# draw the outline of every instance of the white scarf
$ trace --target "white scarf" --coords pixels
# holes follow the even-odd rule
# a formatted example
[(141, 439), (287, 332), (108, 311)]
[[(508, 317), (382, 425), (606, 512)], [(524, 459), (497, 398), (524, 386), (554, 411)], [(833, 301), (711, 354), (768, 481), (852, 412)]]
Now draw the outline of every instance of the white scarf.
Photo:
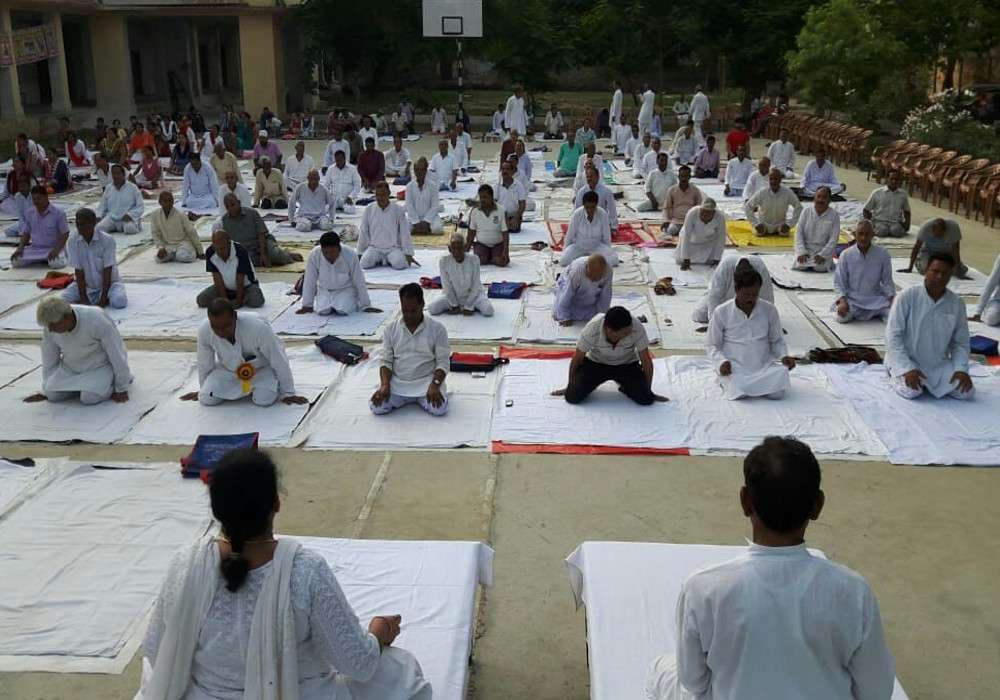
[[(181, 700), (190, 684), (191, 668), (202, 624), (208, 614), (221, 576), (218, 546), (213, 537), (206, 537), (193, 548), (182, 573), (179, 566), (170, 572), (170, 576), (184, 575), (184, 583), (177, 598), (167, 594), (163, 602), (165, 626), (154, 669), (144, 662), (142, 685), (134, 700)], [(291, 604), (290, 579), (294, 557), (301, 545), (292, 540), (280, 540), (276, 546), (271, 568), (261, 588), (251, 624), (244, 683), (244, 699), (249, 700), (298, 700), (297, 638)]]

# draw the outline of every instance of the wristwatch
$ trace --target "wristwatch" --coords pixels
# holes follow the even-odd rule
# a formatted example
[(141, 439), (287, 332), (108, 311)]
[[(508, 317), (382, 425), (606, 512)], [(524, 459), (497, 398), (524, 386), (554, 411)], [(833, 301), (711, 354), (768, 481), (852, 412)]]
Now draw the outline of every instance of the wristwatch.
[(442, 380), (435, 378), (433, 379), (432, 380), (432, 384), (439, 386), (443, 383)]

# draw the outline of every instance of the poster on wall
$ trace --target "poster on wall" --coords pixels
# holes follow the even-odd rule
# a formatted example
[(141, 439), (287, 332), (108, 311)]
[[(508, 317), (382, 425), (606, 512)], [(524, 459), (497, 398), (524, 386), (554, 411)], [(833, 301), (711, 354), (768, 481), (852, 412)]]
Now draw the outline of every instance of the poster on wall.
[(16, 30), (8, 36), (0, 37), (0, 66), (23, 65), (42, 61), (60, 55), (60, 49), (56, 36), (55, 27), (51, 24), (32, 27)]

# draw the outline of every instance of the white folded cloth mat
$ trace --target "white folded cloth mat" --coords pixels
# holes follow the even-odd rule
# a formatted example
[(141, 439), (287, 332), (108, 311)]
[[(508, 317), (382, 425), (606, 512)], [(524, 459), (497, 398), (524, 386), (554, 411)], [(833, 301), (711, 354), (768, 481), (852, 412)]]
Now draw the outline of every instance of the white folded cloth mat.
[(544, 221), (523, 221), (519, 232), (510, 234), (510, 244), (512, 248), (519, 246), (529, 246), (534, 243), (541, 242), (548, 245), (552, 242), (547, 225)]
[(287, 405), (279, 401), (268, 407), (257, 406), (248, 398), (207, 407), (196, 401), (181, 401), (180, 397), (186, 393), (198, 390), (199, 386), (193, 355), (186, 355), (192, 363), (187, 381), (174, 394), (163, 401), (152, 411), (143, 417), (122, 442), (132, 444), (166, 444), (193, 445), (198, 435), (229, 434), (236, 432), (259, 432), (261, 446), (285, 446), (289, 443), (295, 430), (315, 402), (332, 383), (336, 380), (347, 366), (321, 353), (315, 345), (288, 348), (287, 354), (295, 382), (296, 393), (309, 399), (310, 405)]
[(40, 289), (35, 282), (27, 281), (0, 281), (0, 314), (5, 312), (30, 300), (35, 299), (45, 294), (48, 290)]
[(795, 254), (787, 253), (773, 253), (759, 256), (765, 263), (774, 283), (787, 289), (819, 290), (832, 292), (834, 288), (834, 272), (813, 272), (793, 269), (795, 262)]
[(9, 510), (15, 507), (61, 474), (60, 467), (67, 460), (60, 458), (39, 458), (34, 460), (34, 466), (27, 466), (19, 464), (0, 458), (0, 521)]
[[(981, 295), (988, 277), (973, 267), (969, 266), (967, 276), (971, 279), (963, 280), (953, 275), (948, 285), (949, 289), (959, 295)], [(919, 284), (923, 284), (925, 278), (915, 269), (910, 273), (897, 272), (897, 270), (903, 269), (909, 266), (909, 257), (892, 257), (892, 264), (894, 272), (893, 276), (895, 284), (902, 289)]]
[[(535, 285), (542, 284), (548, 279), (546, 269), (551, 257), (547, 252), (516, 249), (511, 251), (510, 264), (506, 267), (487, 265), (481, 267), (481, 280), (483, 284), (502, 281), (519, 282)], [(416, 248), (414, 258), (420, 265), (414, 265), (402, 270), (396, 270), (388, 266), (381, 266), (364, 270), (365, 278), (369, 286), (392, 286), (397, 287), (410, 282), (418, 283), (421, 277), (433, 278), (439, 275), (439, 263), (441, 256), (449, 254), (443, 249)]]
[(343, 337), (381, 336), (381, 328), (386, 320), (396, 315), (399, 307), (398, 290), (380, 289), (369, 289), (369, 295), (373, 307), (380, 309), (379, 313), (358, 311), (348, 315), (320, 315), (316, 313), (298, 314), (297, 310), (301, 308), (300, 297), (292, 297), (296, 300), (272, 321), (272, 326), (277, 333), (285, 335), (315, 336), (332, 335)]
[[(746, 553), (746, 546), (733, 546), (624, 542), (584, 542), (567, 557), (566, 562), (572, 592), (577, 608), (585, 607), (591, 700), (609, 700), (638, 699), (643, 697), (648, 668), (653, 659), (676, 649), (676, 607), (682, 583), (696, 571), (728, 561)], [(891, 700), (908, 700), (897, 680)], [(813, 556), (826, 557), (821, 551), (811, 549)]]
[(309, 449), (399, 450), (404, 449), (442, 449), (462, 446), (484, 448), (488, 445), (493, 411), (493, 399), (499, 373), (495, 370), (480, 378), (468, 373), (450, 373), (445, 381), (450, 406), (445, 416), (437, 417), (427, 414), (415, 403), (381, 416), (374, 416), (369, 409), (369, 401), (379, 384), (380, 350), (374, 349), (371, 358), (345, 370), (307, 417), (299, 429), (299, 435), (308, 436), (304, 446)]
[[(478, 312), (468, 317), (462, 314), (452, 315), (446, 312), (433, 317), (445, 326), (450, 341), (500, 340), (513, 338), (518, 324), (521, 320), (524, 298), (524, 294), (518, 299), (490, 299), (494, 312), (493, 316), (487, 317)], [(444, 294), (442, 290), (425, 290), (425, 301), (427, 305)]]
[(822, 365), (835, 391), (847, 400), (887, 447), (889, 461), (895, 464), (1000, 466), (1000, 423), (996, 420), (1000, 413), (1000, 371), (994, 367), (973, 365), (970, 369), (976, 392), (972, 400), (959, 400), (946, 397), (935, 399), (925, 395), (912, 401), (898, 396), (891, 386), (884, 366), (862, 364), (855, 365)]
[[(124, 282), (129, 304), (123, 309), (106, 309), (106, 313), (117, 325), (122, 336), (127, 338), (164, 337), (195, 337), (201, 324), (207, 317), (207, 312), (197, 307), (196, 296), (211, 283), (209, 279), (160, 280)], [(285, 282), (264, 282), (260, 284), (266, 300), (264, 307), (250, 310), (272, 321), (298, 298), (287, 294), (292, 285)], [(0, 319), (0, 327), (7, 330), (30, 331), (39, 336), (41, 332), (35, 317), (35, 305), (28, 305)]]
[(824, 292), (796, 292), (795, 296), (825, 325), (828, 330), (844, 344), (854, 344), (870, 346), (883, 346), (885, 339), (885, 322), (878, 319), (861, 321), (855, 320), (848, 323), (841, 323), (836, 320), (836, 312), (831, 308), (837, 295), (832, 291)]
[[(554, 291), (527, 290), (524, 296), (524, 308), (522, 321), (517, 330), (516, 342), (575, 344), (578, 340), (585, 323), (579, 321), (568, 327), (561, 326), (552, 316), (555, 297)], [(655, 344), (659, 339), (659, 330), (646, 293), (629, 292), (614, 295), (611, 301), (611, 306), (620, 305), (626, 307), (634, 317), (643, 316), (646, 320), (643, 324), (650, 342)]]
[(22, 401), (25, 397), (42, 390), (42, 373), (40, 367), (28, 373), (0, 390), (0, 412), (4, 417), (2, 435), (4, 440), (15, 440), (57, 442), (78, 440), (92, 443), (109, 444), (121, 441), (146, 413), (170, 398), (186, 381), (192, 366), (192, 355), (187, 353), (138, 351), (132, 351), (127, 354), (134, 380), (129, 389), (130, 400), (125, 403), (104, 402), (98, 406), (85, 406), (75, 399), (57, 403), (46, 401), (27, 404)]
[(166, 263), (157, 262), (156, 255), (158, 250), (155, 246), (141, 251), (137, 251), (119, 265), (119, 273), (126, 283), (133, 280), (198, 278), (203, 281), (203, 287), (211, 284), (212, 276), (206, 270), (205, 261), (197, 259), (189, 263), (170, 262)]
[[(653, 282), (663, 277), (672, 277), (672, 283), (675, 287), (682, 286), (701, 288), (708, 288), (715, 266), (693, 264), (689, 270), (681, 271), (680, 264), (676, 260), (676, 248), (641, 248), (640, 252), (648, 258), (651, 269), (651, 275)], [(723, 258), (739, 254), (736, 250), (726, 249), (723, 253)]]
[(0, 345), (0, 388), (4, 387), (25, 374), (41, 366), (41, 359), (40, 348), (36, 345), (13, 344), (11, 345)]

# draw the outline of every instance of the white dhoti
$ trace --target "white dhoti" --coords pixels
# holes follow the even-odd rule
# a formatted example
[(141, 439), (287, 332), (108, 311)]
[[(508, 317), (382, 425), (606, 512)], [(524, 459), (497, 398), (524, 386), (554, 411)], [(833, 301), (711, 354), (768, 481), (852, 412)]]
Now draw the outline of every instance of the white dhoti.
[(324, 231), (330, 231), (333, 227), (333, 219), (328, 216), (311, 217), (299, 216), (294, 221), (296, 230), (300, 232), (306, 233), (317, 227)]
[(404, 269), (408, 267), (408, 262), (405, 254), (400, 248), (382, 249), (377, 249), (369, 246), (364, 252), (361, 257), (360, 264), (363, 269), (368, 269), (380, 266), (390, 266), (396, 269)]
[(202, 405), (209, 406), (217, 405), (227, 401), (238, 400), (249, 395), (253, 403), (259, 406), (270, 406), (278, 399), (278, 382), (276, 374), (270, 366), (261, 368), (256, 368), (254, 377), (246, 384), (246, 390), (244, 390), (244, 382), (232, 371), (219, 368), (212, 370), (206, 378), (199, 391), (199, 401)]
[(49, 401), (58, 402), (78, 397), (81, 403), (88, 405), (96, 404), (108, 400), (113, 392), (114, 372), (110, 364), (82, 372), (76, 372), (60, 364), (50, 375), (43, 384), (43, 392)]
[(163, 248), (167, 253), (166, 258), (161, 258), (154, 253), (154, 259), (159, 263), (173, 262), (184, 263), (189, 263), (194, 262), (197, 258), (197, 254), (192, 244), (187, 241), (183, 241), (176, 245), (167, 245)]
[(712, 262), (717, 262), (721, 260), (726, 244), (726, 239), (725, 235), (705, 241), (696, 240), (692, 241), (683, 230), (680, 234), (679, 242), (675, 252), (675, 261), (680, 262), (687, 260), (694, 264), (706, 264)]
[[(127, 298), (125, 286), (121, 281), (116, 281), (111, 284), (108, 293), (108, 297), (109, 307), (117, 309), (125, 308), (127, 304)], [(61, 295), (64, 300), (72, 304), (79, 303), (81, 298), (77, 283), (74, 281), (63, 291)], [(86, 290), (87, 299), (90, 304), (97, 304), (100, 299), (102, 290), (88, 287)]]
[[(488, 297), (485, 292), (481, 291), (477, 297), (470, 302), (465, 303), (460, 307), (465, 310), (472, 310), (477, 311), (488, 318), (494, 314), (494, 309)], [(446, 296), (442, 295), (430, 302), (428, 306), (428, 312), (432, 315), (439, 315), (448, 311), (452, 307)]]
[(776, 364), (770, 364), (758, 370), (747, 370), (736, 363), (730, 362), (732, 373), (727, 377), (720, 377), (720, 382), (725, 392), (726, 398), (730, 400), (736, 400), (749, 397), (766, 397), (772, 399), (780, 399), (790, 387), (790, 380), (789, 371), (784, 365)]
[(186, 211), (196, 214), (210, 215), (220, 212), (220, 207), (218, 201), (214, 196), (207, 194), (205, 195), (190, 195), (185, 199), (181, 208)]
[(605, 244), (589, 247), (579, 243), (574, 243), (565, 247), (558, 263), (564, 267), (568, 266), (574, 259), (591, 255), (597, 253), (603, 256), (609, 265), (614, 266), (618, 265), (619, 258), (616, 252), (612, 247)]
[(98, 230), (110, 233), (120, 232), (129, 235), (134, 235), (139, 233), (141, 228), (140, 222), (134, 221), (126, 221), (119, 219), (115, 219), (109, 215), (101, 219), (97, 226)]
[(329, 315), (333, 314), (346, 315), (360, 310), (357, 291), (352, 285), (341, 289), (326, 289), (318, 286), (312, 308), (320, 315)]

